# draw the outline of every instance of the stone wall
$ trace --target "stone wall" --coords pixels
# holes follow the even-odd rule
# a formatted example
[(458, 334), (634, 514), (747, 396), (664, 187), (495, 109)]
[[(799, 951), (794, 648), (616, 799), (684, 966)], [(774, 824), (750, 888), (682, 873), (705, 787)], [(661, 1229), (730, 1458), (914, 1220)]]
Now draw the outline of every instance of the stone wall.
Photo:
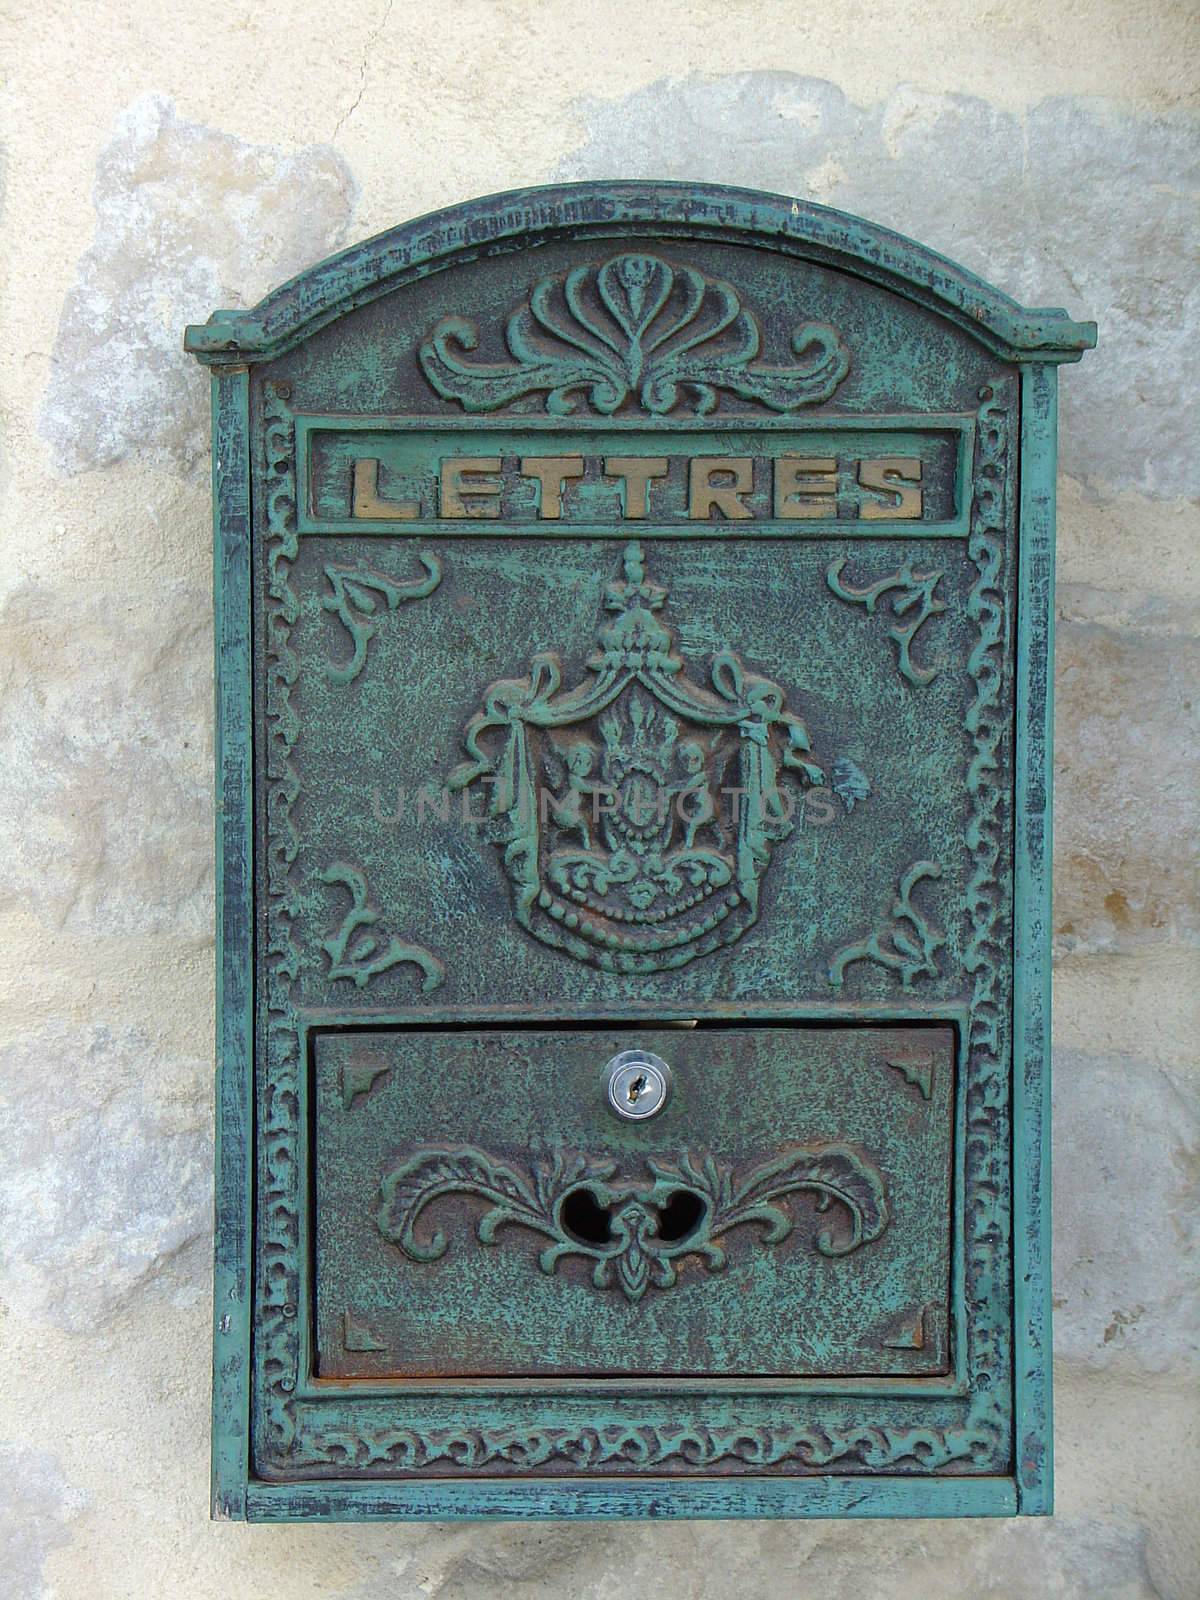
[[(657, 1594), (667, 1600), (812, 1594), (831, 1600), (1086, 1596), (1090, 1600), (1186, 1600), (1200, 1593), (1195, 1194), (1198, 1120), (1196, 904), (1197, 476), (1197, 26), (1187, 0), (900, 0), (888, 7), (765, 0), (352, 0), (259, 10), (227, 0), (13, 0), (0, 23), (5, 113), (0, 594), (0, 1048), (0, 1332), (0, 1591), (16, 1600), (65, 1595), (241, 1600), (284, 1594), (358, 1600)], [(212, 992), (210, 560), (206, 374), (179, 353), (183, 323), (243, 303), (340, 245), (452, 200), (550, 178), (648, 175), (734, 182), (830, 201), (924, 239), (1026, 301), (1099, 318), (1101, 349), (1064, 376), (1059, 586), (1055, 1080), (1058, 1517), (1049, 1522), (246, 1528), (206, 1521)]]

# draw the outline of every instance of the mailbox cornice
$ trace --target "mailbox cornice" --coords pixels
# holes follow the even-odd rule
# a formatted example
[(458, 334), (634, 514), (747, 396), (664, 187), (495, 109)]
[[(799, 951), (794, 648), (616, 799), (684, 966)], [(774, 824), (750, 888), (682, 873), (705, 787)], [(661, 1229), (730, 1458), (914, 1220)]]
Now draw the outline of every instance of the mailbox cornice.
[(863, 278), (936, 312), (1006, 358), (1020, 362), (1073, 362), (1096, 344), (1096, 323), (1075, 321), (1059, 308), (1026, 308), (959, 265), (899, 233), (844, 212), (786, 196), (714, 185), (622, 180), (520, 188), (437, 211), (382, 232), (311, 267), (274, 290), (250, 310), (217, 310), (206, 323), (187, 327), (184, 348), (208, 366), (235, 366), (276, 358), (344, 314), (410, 282), (470, 260), (567, 238), (630, 239), (644, 229), (655, 237), (716, 239), (780, 251)]

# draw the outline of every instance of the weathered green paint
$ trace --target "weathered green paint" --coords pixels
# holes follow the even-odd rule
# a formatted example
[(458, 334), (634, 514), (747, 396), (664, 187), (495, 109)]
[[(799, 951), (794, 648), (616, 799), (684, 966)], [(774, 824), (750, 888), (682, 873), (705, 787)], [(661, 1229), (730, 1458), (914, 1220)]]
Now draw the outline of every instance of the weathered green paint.
[(1019, 1510), (1014, 1483), (1008, 1478), (931, 1478), (919, 1484), (898, 1479), (818, 1476), (805, 1479), (671, 1480), (653, 1477), (616, 1482), (579, 1477), (560, 1483), (516, 1479), (504, 1484), (477, 1480), (468, 1487), (452, 1480), (433, 1480), (400, 1486), (368, 1482), (354, 1485), (333, 1481), (302, 1486), (252, 1483), (247, 1494), (247, 1516), (252, 1520), (356, 1520), (593, 1519), (768, 1518), (775, 1517), (1012, 1516)]
[[(620, 183), (515, 193), (410, 223), (311, 270), (247, 313), (219, 313), (187, 343), (214, 371), (221, 897), (214, 1509), (226, 1517), (937, 1515), (1047, 1511), (1050, 1505), (1046, 1195), (1050, 658), (1053, 563), (1054, 367), (1095, 342), (1093, 326), (1022, 308), (931, 252), (851, 217), (747, 191)], [(621, 1039), (682, 1061), (680, 1097), (653, 1122), (619, 1125), (588, 1087)], [(695, 809), (646, 822), (634, 802), (649, 792), (687, 797)], [(583, 1189), (606, 1234), (588, 1243), (562, 1208)], [(612, 458), (660, 456), (646, 498)], [(952, 1093), (947, 1060), (896, 1039), (956, 1039)], [(620, 797), (617, 820), (587, 813), (599, 779)], [(476, 456), (475, 476), (446, 477), (446, 460)], [(453, 806), (491, 787), (466, 822)], [(735, 458), (711, 481), (694, 462)]]

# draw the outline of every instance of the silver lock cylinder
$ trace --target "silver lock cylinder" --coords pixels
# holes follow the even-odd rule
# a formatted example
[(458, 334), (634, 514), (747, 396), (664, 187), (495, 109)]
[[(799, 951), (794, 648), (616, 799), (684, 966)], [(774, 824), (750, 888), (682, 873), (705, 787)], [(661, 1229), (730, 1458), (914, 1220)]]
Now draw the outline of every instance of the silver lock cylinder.
[(619, 1052), (609, 1060), (605, 1067), (607, 1099), (611, 1108), (620, 1118), (628, 1120), (646, 1120), (661, 1112), (668, 1098), (671, 1084), (671, 1070), (662, 1058), (648, 1051), (635, 1048)]

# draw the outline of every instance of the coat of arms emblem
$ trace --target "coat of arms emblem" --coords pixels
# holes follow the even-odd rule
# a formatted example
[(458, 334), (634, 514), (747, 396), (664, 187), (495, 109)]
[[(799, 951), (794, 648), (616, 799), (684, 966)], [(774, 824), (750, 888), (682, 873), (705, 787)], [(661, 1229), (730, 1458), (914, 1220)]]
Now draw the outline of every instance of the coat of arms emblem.
[(550, 651), (533, 656), (527, 677), (494, 683), (464, 732), (470, 758), (451, 774), (451, 786), (490, 785), (490, 808), (519, 926), (546, 944), (610, 971), (645, 972), (676, 967), (738, 939), (758, 918), (760, 886), (774, 847), (793, 826), (794, 797), (784, 785), (784, 773), (801, 785), (823, 784), (825, 773), (812, 754), (807, 729), (776, 683), (750, 672), (731, 650), (713, 656), (707, 683), (693, 681), (661, 615), (668, 591), (648, 578), (641, 546), (635, 540), (624, 551), (622, 575), (605, 588), (605, 609), (614, 616), (600, 626), (583, 682), (566, 687), (560, 657)]

